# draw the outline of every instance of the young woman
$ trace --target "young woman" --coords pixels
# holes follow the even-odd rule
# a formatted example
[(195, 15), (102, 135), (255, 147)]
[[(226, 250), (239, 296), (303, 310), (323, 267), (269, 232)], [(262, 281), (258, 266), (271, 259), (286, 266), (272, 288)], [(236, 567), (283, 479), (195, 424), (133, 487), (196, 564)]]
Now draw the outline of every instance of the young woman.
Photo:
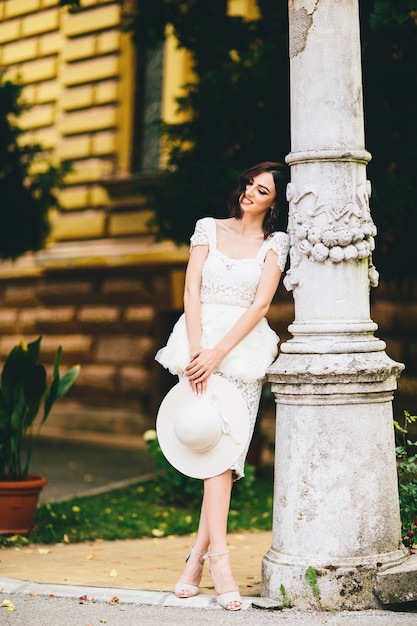
[(285, 228), (288, 209), (285, 195), (287, 179), (286, 168), (279, 163), (262, 162), (244, 172), (229, 200), (229, 219), (204, 218), (198, 221), (191, 239), (191, 251), (186, 273), (184, 300), (184, 313), (175, 326), (166, 346), (158, 352), (156, 359), (173, 373), (187, 377), (191, 388), (197, 396), (205, 394), (209, 376), (223, 376), (237, 387), (242, 394), (250, 413), (251, 433), (244, 452), (229, 470), (204, 480), (204, 492), (197, 536), (175, 590), (177, 597), (186, 598), (197, 595), (205, 558), (209, 558), (209, 567), (218, 603), (227, 610), (239, 610), (243, 604), (231, 570), (226, 535), (232, 485), (233, 481), (244, 476), (244, 463), (253, 432), (266, 370), (277, 355), (278, 337), (268, 324), (265, 317), (275, 293), (285, 266), (289, 247), (288, 235), (278, 228)]

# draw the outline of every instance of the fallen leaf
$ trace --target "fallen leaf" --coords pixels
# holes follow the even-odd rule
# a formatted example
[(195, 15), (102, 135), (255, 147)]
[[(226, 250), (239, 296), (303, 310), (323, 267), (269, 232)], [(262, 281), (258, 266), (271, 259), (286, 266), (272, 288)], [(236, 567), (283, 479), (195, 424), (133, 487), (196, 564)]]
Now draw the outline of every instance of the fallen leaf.
[(87, 556), (87, 560), (92, 560), (96, 557), (95, 556), (94, 554), (90, 554)]
[(112, 569), (109, 574), (110, 577), (117, 577), (118, 574), (117, 571), (118, 570)]
[(120, 600), (118, 596), (113, 596), (108, 602), (109, 605), (114, 605), (120, 602)]
[(15, 610), (15, 607), (11, 601), (7, 599), (4, 599), (0, 605), (0, 608), (7, 608), (8, 611), (11, 612)]
[(30, 596), (35, 597), (37, 596), (37, 593), (35, 591), (31, 591), (29, 594)]
[(39, 554), (47, 554), (51, 553), (51, 550), (47, 548), (39, 548), (38, 551)]

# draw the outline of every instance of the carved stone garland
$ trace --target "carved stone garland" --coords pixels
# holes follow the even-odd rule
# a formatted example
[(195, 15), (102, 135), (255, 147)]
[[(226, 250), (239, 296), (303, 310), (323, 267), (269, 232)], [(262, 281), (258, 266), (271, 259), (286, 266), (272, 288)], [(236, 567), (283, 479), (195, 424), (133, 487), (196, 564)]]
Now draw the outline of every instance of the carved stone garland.
[(325, 263), (355, 262), (368, 258), (368, 275), (370, 286), (375, 288), (378, 284), (379, 275), (372, 262), (372, 252), (375, 246), (376, 227), (372, 220), (369, 205), (369, 199), (371, 192), (370, 180), (357, 186), (355, 198), (342, 206), (335, 206), (325, 201), (321, 201), (316, 191), (310, 188), (297, 191), (295, 183), (289, 183), (287, 187), (287, 198), (289, 202), (289, 220), (288, 229), (291, 245), (290, 257), (291, 261), (291, 267), (284, 280), (284, 285), (288, 291), (292, 290), (299, 282), (297, 269), (303, 256), (314, 262)]

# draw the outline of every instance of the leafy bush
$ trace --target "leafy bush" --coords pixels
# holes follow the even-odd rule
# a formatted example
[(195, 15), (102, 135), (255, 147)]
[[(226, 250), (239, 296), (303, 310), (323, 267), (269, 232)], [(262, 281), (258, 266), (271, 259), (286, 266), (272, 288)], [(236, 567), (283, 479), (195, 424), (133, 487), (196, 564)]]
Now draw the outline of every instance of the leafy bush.
[(412, 546), (415, 541), (415, 537), (417, 532), (417, 453), (410, 454), (409, 449), (417, 447), (417, 442), (409, 439), (409, 426), (417, 421), (417, 416), (413, 416), (405, 410), (404, 415), (404, 425), (402, 426), (395, 420), (394, 424), (399, 442), (396, 448), (398, 480), (399, 485), (400, 510), (402, 526), (403, 541), (405, 546)]
[[(147, 444), (149, 452), (153, 460), (155, 468), (160, 474), (158, 482), (158, 501), (169, 505), (188, 506), (196, 506), (201, 503), (202, 495), (203, 481), (188, 477), (176, 470), (167, 460), (163, 454), (158, 442), (156, 431), (149, 430), (144, 433), (144, 439)], [(237, 481), (233, 488), (232, 503), (233, 506), (238, 506), (255, 495), (253, 489), (253, 485), (255, 481), (255, 471), (253, 467), (245, 465), (245, 477), (243, 481)]]
[(47, 162), (44, 151), (40, 145), (27, 143), (22, 140), (23, 132), (18, 123), (19, 116), (29, 108), (22, 99), (22, 85), (5, 79), (4, 71), (0, 71), (0, 241), (0, 259), (15, 259), (26, 252), (39, 250), (43, 248), (50, 231), (49, 209), (58, 206), (56, 191), (62, 184), (64, 176), (71, 168), (69, 164), (56, 166)]

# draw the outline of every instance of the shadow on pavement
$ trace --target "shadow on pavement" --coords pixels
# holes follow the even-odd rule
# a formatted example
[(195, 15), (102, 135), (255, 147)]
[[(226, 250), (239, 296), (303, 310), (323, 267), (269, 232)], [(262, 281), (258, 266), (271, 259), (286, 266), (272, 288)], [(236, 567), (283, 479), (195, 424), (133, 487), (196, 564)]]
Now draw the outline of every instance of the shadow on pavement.
[(148, 474), (153, 471), (153, 462), (145, 449), (120, 448), (93, 444), (43, 438), (38, 440), (35, 445), (30, 466), (31, 473), (41, 474), (45, 476), (48, 482), (41, 494), (41, 501), (65, 499), (73, 495), (83, 495), (106, 486), (111, 488), (112, 484), (133, 479)]

